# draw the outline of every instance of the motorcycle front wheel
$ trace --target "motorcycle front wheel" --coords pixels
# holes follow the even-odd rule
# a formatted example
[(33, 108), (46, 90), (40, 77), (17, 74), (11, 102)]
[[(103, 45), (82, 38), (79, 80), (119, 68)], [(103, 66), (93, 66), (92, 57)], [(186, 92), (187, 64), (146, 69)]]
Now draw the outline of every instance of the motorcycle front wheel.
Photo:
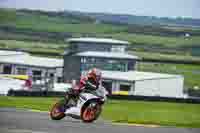
[(84, 106), (82, 109), (81, 114), (81, 118), (83, 122), (90, 123), (96, 120), (97, 120), (100, 115), (102, 111), (102, 109), (101, 105), (100, 105), (95, 101), (93, 101), (85, 105)]

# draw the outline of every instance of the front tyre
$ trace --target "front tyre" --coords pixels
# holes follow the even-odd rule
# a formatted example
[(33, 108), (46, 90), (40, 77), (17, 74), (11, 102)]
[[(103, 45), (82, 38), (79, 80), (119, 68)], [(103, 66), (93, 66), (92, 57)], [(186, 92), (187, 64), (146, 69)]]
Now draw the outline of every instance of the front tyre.
[(96, 101), (92, 101), (88, 103), (83, 106), (81, 113), (81, 118), (83, 122), (90, 123), (96, 120), (97, 120), (100, 115), (102, 111), (102, 108), (100, 104), (99, 105)]
[(50, 116), (52, 120), (60, 120), (65, 117), (65, 112), (64, 114), (65, 110), (65, 100), (61, 100), (59, 101), (53, 105), (53, 106), (50, 111)]

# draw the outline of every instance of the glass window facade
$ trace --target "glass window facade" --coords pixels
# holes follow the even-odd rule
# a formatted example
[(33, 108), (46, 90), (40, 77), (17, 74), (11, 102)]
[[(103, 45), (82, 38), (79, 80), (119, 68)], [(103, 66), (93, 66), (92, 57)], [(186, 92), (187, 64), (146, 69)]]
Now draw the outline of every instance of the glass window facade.
[(121, 53), (125, 52), (125, 50), (126, 46), (122, 45), (113, 45), (111, 49), (112, 52), (123, 52)]
[(91, 58), (86, 57), (82, 57), (81, 62), (81, 71), (86, 71), (90, 69), (95, 67), (98, 68), (103, 69), (101, 70), (117, 71), (128, 71), (128, 61), (124, 60), (119, 60), (107, 59), (99, 58), (95, 58), (89, 57)]
[(131, 89), (131, 85), (129, 84), (122, 84), (124, 83), (120, 84), (120, 91), (130, 91)]
[(27, 73), (27, 69), (25, 68), (17, 68), (17, 74), (26, 75)]

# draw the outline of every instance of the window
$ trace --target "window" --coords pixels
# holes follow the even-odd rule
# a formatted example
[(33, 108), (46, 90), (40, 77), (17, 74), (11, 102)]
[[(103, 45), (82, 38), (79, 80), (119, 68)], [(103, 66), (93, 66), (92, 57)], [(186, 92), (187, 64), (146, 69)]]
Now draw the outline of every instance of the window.
[(57, 82), (60, 83), (64, 82), (62, 77), (57, 77)]
[(113, 45), (111, 49), (112, 52), (125, 52), (125, 46), (119, 46)]
[(17, 68), (17, 74), (24, 75), (28, 74), (27, 73), (27, 69), (25, 68)]
[(131, 85), (129, 84), (120, 84), (120, 91), (130, 91), (131, 89)]
[(33, 73), (33, 79), (34, 81), (39, 80), (43, 79), (42, 78), (41, 75), (42, 77), (42, 72), (38, 70), (34, 70)]
[(82, 57), (84, 58), (81, 58), (81, 63), (86, 63), (86, 58)]
[(50, 78), (54, 78), (54, 73), (50, 73)]
[(12, 72), (12, 65), (4, 65), (3, 70), (3, 74), (11, 74)]
[(107, 59), (91, 58), (82, 58), (81, 61), (81, 71), (82, 71), (88, 70), (94, 67), (100, 68), (100, 69), (104, 70), (119, 71), (127, 71), (128, 68), (127, 61), (122, 61), (111, 59)]
[(108, 60), (108, 63), (117, 63), (117, 61), (115, 60)]

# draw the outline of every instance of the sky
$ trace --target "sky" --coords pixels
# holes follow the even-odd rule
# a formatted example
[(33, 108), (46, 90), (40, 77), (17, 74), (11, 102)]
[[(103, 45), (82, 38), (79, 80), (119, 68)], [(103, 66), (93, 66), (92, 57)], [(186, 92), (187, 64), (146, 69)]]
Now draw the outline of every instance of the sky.
[(72, 10), (78, 11), (93, 12), (97, 12), (126, 14), (139, 15), (149, 16), (168, 17), (181, 17), (200, 18), (200, 0), (0, 0), (0, 7), (9, 8), (20, 8), (35, 9), (55, 11)]

